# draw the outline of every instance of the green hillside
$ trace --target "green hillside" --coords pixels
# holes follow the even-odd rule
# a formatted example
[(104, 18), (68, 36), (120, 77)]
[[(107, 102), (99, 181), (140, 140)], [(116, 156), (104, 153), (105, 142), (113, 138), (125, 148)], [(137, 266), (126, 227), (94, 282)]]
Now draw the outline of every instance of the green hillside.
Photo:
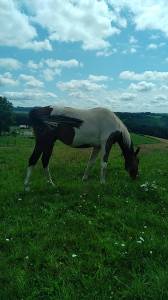
[(32, 180), (32, 191), (28, 193), (23, 192), (23, 183), (28, 158), (32, 150), (34, 140), (21, 137), (0, 137), (0, 164), (1, 168), (0, 185), (1, 223), (0, 249), (1, 253), (1, 280), (0, 299), (5, 300), (25, 299), (32, 300), (38, 299), (53, 300), (96, 299), (100, 300), (105, 299), (124, 300), (168, 299), (168, 222), (167, 218), (168, 206), (168, 187), (167, 183), (168, 173), (168, 145), (152, 138), (133, 135), (134, 142), (141, 145), (140, 164), (140, 178), (132, 182), (123, 168), (123, 158), (117, 146), (115, 146), (110, 156), (107, 175), (107, 184), (103, 187), (99, 182), (99, 160), (92, 172), (88, 182), (82, 184), (81, 179), (89, 154), (89, 149), (83, 150), (72, 149), (59, 143), (55, 147), (51, 163), (51, 171), (57, 188), (49, 187), (45, 180), (40, 162), (35, 168)]

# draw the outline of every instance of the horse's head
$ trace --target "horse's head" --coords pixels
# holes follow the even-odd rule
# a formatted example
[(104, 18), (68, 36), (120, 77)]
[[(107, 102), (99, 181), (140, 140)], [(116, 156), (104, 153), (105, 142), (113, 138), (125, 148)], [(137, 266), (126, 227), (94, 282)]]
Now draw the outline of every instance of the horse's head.
[(138, 175), (138, 170), (139, 160), (137, 156), (140, 150), (140, 147), (138, 147), (136, 151), (134, 151), (126, 158), (125, 163), (125, 168), (129, 174), (132, 179), (136, 179)]

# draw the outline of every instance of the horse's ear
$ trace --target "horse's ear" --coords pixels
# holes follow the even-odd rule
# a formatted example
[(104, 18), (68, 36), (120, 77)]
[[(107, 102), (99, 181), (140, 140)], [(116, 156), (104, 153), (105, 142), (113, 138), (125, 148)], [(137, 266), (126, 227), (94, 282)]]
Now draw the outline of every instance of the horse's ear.
[(134, 153), (135, 153), (135, 156), (137, 156), (140, 150), (140, 147), (138, 147)]

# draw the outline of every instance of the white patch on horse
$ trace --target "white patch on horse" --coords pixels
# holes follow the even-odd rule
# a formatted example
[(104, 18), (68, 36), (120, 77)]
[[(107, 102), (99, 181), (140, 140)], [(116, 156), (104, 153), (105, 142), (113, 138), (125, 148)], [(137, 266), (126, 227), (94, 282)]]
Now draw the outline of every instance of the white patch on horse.
[[(47, 124), (54, 126), (60, 124), (58, 132), (54, 131), (50, 136), (50, 132), (46, 130), (46, 136), (43, 138), (42, 143), (44, 147), (43, 153), (45, 153), (45, 147), (51, 142), (52, 134), (55, 134), (54, 138), (62, 141), (72, 147), (82, 147), (89, 146), (94, 148), (84, 174), (83, 179), (87, 179), (90, 167), (92, 166), (95, 161), (100, 149), (101, 151), (101, 172), (100, 177), (101, 183), (105, 183), (105, 175), (109, 155), (112, 145), (117, 142), (119, 145), (124, 155), (126, 169), (134, 180), (138, 173), (138, 162), (137, 155), (140, 150), (134, 152), (134, 150), (130, 135), (126, 127), (118, 117), (113, 112), (108, 109), (99, 107), (90, 109), (78, 109), (69, 107), (55, 106), (49, 106), (42, 108), (36, 108), (30, 113), (33, 127), (36, 135), (37, 150), (41, 148), (41, 144), (39, 145), (41, 131), (40, 128), (44, 129)], [(40, 156), (37, 151), (34, 159), (32, 152), (33, 159), (31, 158), (25, 181), (25, 187), (27, 189), (32, 169), (32, 165), (35, 165)], [(48, 168), (45, 169), (50, 183), (52, 184), (52, 180)], [(47, 163), (45, 167), (48, 167), (49, 157), (48, 158)], [(55, 115), (55, 121), (53, 120)]]

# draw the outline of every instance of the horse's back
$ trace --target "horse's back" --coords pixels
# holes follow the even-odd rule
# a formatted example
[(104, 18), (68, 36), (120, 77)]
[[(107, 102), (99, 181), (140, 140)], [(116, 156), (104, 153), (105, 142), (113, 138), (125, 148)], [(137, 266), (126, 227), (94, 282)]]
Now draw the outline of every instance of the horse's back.
[(110, 134), (117, 131), (122, 131), (124, 125), (120, 120), (115, 114), (115, 113), (108, 109), (107, 108), (99, 107), (87, 109), (81, 109), (69, 107), (54, 106), (51, 115), (54, 116), (62, 115), (73, 118), (76, 118), (82, 121), (80, 128), (75, 128), (75, 135), (72, 147), (73, 146), (78, 146), (82, 144), (99, 145), (102, 141), (107, 139)]

